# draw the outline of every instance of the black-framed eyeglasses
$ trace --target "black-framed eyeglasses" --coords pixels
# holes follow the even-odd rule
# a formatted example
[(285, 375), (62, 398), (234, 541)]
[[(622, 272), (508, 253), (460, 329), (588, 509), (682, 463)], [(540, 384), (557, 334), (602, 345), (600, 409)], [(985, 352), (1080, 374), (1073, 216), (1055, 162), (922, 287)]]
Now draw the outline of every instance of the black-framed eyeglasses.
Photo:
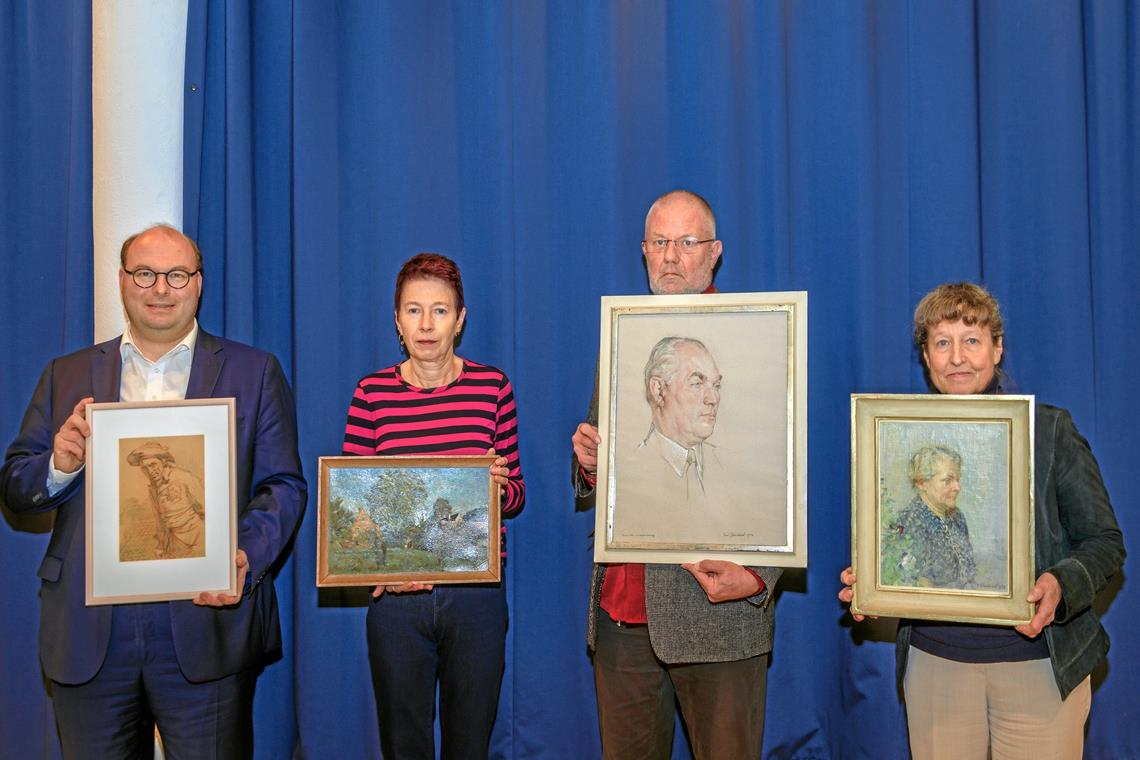
[(153, 287), (156, 283), (159, 275), (165, 277), (168, 286), (173, 289), (181, 289), (187, 286), (193, 276), (197, 275), (201, 270), (200, 268), (190, 272), (180, 269), (175, 269), (164, 272), (158, 272), (145, 268), (137, 268), (133, 270), (124, 270), (132, 279), (136, 286), (145, 289)]
[(663, 238), (642, 240), (646, 253), (664, 254), (671, 242), (676, 251), (683, 254), (694, 254), (699, 251), (701, 245), (715, 241), (715, 238), (701, 240), (691, 236), (682, 238), (672, 239)]

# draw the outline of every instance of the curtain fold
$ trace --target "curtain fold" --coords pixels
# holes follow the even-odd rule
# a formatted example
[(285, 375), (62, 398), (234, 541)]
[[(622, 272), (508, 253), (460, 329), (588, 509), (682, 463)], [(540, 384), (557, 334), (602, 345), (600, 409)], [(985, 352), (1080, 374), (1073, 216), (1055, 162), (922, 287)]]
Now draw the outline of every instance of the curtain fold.
[[(203, 294), (198, 320), (206, 330), (273, 352), (295, 384), (293, 228), (291, 170), (292, 11), (287, 3), (248, 4), (212, 0), (188, 4), (185, 98), (183, 215), (185, 232), (197, 242), (203, 254)], [(281, 659), (266, 666), (257, 683), (254, 703), (255, 753), (258, 758), (290, 758), (298, 736), (294, 696), (295, 686), (294, 563), (290, 557), (275, 571), (284, 646)], [(314, 474), (306, 465), (306, 475), (315, 486)]]
[[(52, 358), (90, 344), (93, 338), (93, 303), (91, 57), (91, 7), (82, 3), (58, 5), (16, 0), (0, 11), (0, 79), (6, 83), (0, 114), (0, 334), (5, 360), (0, 362), (0, 439), (5, 449), (15, 434), (43, 366)], [(60, 756), (53, 715), (39, 666), (37, 635), (39, 579), (35, 573), (46, 549), (51, 515), (15, 516), (0, 504), (4, 519), (0, 527), (0, 630), (0, 756), (47, 759)]]

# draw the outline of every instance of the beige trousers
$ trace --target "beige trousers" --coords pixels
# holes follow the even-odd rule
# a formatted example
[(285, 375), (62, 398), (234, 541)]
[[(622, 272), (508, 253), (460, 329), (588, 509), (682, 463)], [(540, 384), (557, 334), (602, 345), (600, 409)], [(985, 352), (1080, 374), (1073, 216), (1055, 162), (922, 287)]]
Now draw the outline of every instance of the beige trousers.
[(1048, 659), (985, 664), (963, 663), (941, 658), (910, 647), (904, 686), (911, 752), (914, 760), (1016, 760), (1081, 760), (1083, 749), (1084, 727), (1091, 705), (1090, 678), (1086, 678), (1062, 701)]

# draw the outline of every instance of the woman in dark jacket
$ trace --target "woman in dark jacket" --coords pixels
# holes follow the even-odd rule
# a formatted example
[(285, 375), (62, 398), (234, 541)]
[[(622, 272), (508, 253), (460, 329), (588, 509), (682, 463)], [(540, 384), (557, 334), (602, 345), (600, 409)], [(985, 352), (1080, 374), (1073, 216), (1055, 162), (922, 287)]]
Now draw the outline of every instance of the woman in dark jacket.
[[(1080, 758), (1091, 699), (1090, 672), (1107, 654), (1110, 641), (1091, 606), (1095, 596), (1124, 563), (1123, 539), (1094, 456), (1066, 410), (1037, 403), (1035, 425), (1035, 543), (1037, 579), (1027, 599), (1037, 605), (1032, 621), (1014, 628), (909, 620), (900, 621), (897, 639), (897, 671), (906, 704), (912, 757), (961, 760), (987, 757)], [(951, 394), (1003, 393), (1006, 379), (999, 367), (1003, 351), (1003, 325), (998, 302), (979, 285), (943, 284), (921, 299), (914, 314), (914, 339), (933, 391)], [(849, 567), (841, 575), (840, 600), (850, 603), (856, 578)]]

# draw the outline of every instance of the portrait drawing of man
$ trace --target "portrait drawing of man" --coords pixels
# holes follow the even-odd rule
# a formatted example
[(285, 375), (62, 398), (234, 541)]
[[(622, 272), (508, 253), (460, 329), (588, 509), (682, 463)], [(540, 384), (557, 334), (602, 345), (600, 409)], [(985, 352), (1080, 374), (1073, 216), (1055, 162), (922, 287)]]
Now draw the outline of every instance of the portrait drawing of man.
[(169, 447), (156, 441), (149, 441), (132, 450), (127, 457), (127, 464), (140, 468), (147, 478), (149, 502), (157, 517), (157, 525), (155, 558), (184, 558), (205, 556), (204, 528), (205, 514), (204, 486), (201, 477), (177, 465)]
[[(615, 529), (620, 538), (719, 544), (728, 540), (725, 534), (732, 532), (731, 518), (725, 511), (724, 470), (715, 445), (707, 440), (714, 434), (720, 404), (722, 375), (712, 354), (702, 341), (687, 337), (667, 336), (653, 346), (644, 368), (644, 388), (652, 422), (646, 435), (623, 453), (619, 466), (618, 497), (619, 509), (615, 511)], [(623, 498), (653, 505), (652, 509), (620, 509)]]

